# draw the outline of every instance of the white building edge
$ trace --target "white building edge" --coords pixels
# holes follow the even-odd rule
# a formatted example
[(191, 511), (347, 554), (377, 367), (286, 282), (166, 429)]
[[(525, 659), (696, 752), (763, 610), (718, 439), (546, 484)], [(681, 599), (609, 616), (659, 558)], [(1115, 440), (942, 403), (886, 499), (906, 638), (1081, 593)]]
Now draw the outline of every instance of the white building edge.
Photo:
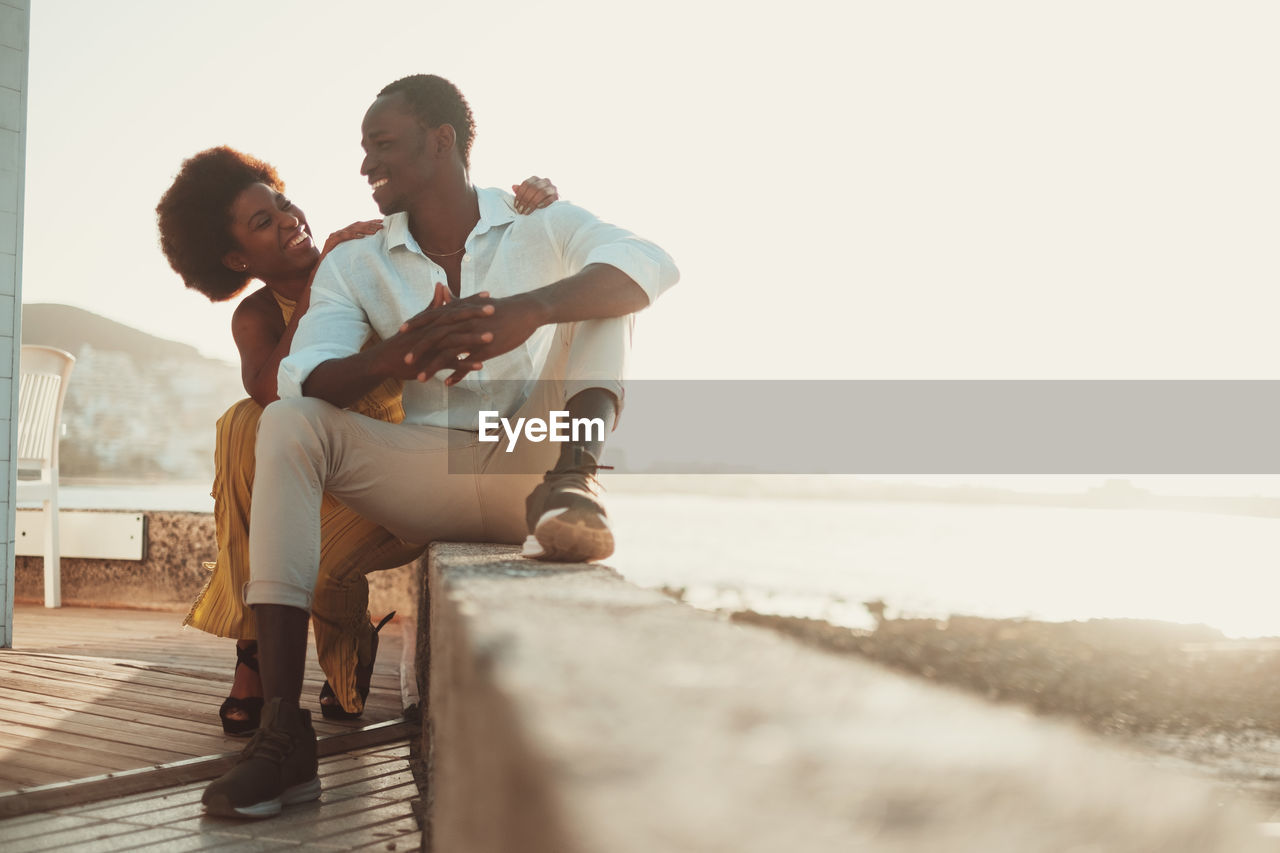
[(0, 648), (12, 647), (15, 571), (15, 555), (16, 431), (13, 427), (18, 409), (18, 371), (20, 351), (23, 218), (25, 171), (29, 28), (29, 0), (0, 0), (0, 336), (8, 340), (0, 340), (0, 400), (5, 401), (0, 419), (0, 472), (3, 476), (0, 540), (3, 569), (0, 573)]

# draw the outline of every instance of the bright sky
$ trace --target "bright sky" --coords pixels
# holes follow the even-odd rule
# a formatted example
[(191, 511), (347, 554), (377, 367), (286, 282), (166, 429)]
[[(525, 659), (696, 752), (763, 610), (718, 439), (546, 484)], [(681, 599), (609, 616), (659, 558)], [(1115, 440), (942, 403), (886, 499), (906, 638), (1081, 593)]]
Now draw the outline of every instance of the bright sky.
[(377, 214), (358, 170), (360, 117), (382, 84), (409, 73), (439, 72), (467, 93), (478, 120), (473, 180), (506, 187), (530, 174), (550, 175), (568, 198), (665, 246), (681, 266), (684, 281), (641, 320), (633, 373), (645, 378), (1280, 378), (1275, 329), (1280, 313), (1280, 116), (1275, 109), (1280, 8), (1269, 2), (1180, 3), (850, 2), (795, 0), (755, 13), (751, 4), (657, 0), (641, 3), (503, 1), (484, 4), (287, 2), (34, 0), (32, 13), (23, 300), (74, 304), (232, 360), (228, 311), (183, 288), (155, 245), (154, 206), (183, 158), (208, 146), (227, 143), (274, 162), (319, 234)]

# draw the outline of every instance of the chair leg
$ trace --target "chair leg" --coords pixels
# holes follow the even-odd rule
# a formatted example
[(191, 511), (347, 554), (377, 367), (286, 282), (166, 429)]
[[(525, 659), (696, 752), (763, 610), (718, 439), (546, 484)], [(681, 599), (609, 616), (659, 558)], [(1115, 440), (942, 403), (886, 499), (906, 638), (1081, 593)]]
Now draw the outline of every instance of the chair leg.
[(56, 497), (43, 503), (45, 530), (44, 579), (45, 606), (49, 608), (61, 607), (59, 530), (58, 519), (58, 505)]

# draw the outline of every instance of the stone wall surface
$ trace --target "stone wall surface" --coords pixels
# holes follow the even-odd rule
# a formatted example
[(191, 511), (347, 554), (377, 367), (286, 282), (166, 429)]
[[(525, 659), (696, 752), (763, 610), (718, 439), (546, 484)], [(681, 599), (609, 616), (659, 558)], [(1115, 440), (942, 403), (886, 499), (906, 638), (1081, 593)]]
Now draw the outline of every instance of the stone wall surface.
[[(62, 603), (73, 606), (119, 606), (164, 609), (185, 612), (209, 578), (203, 563), (215, 560), (217, 551), (213, 515), (209, 513), (145, 511), (146, 541), (143, 561), (101, 560), (62, 557), (61, 562)], [(403, 617), (413, 617), (419, 592), (414, 565), (370, 574), (370, 610), (377, 618), (394, 609)], [(43, 603), (43, 560), (39, 557), (16, 557), (15, 599), (21, 603)]]
[[(60, 561), (63, 604), (75, 606), (118, 606), (176, 608), (184, 602), (189, 603), (202, 586), (205, 574), (201, 567), (202, 561), (214, 559), (216, 553), (212, 514), (152, 511), (144, 513), (146, 544), (142, 560), (102, 560), (62, 557)], [(16, 596), (19, 601), (38, 603), (43, 601), (42, 557), (18, 556), (16, 563)]]
[(1008, 851), (1246, 851), (1268, 849), (1254, 815), (1197, 781), (1167, 774), (1086, 734), (1006, 706), (996, 706), (848, 657), (819, 651), (766, 629), (731, 623), (629, 584), (607, 568), (533, 563), (497, 546), (436, 545), (426, 560), (428, 633), (418, 652), (430, 778), (430, 849), (485, 853), (707, 851)]

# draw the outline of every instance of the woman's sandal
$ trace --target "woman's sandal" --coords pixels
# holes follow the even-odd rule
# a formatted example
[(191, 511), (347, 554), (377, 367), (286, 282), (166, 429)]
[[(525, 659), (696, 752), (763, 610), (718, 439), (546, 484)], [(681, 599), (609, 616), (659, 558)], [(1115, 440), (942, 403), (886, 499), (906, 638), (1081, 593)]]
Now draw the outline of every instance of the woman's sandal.
[[(366, 664), (357, 664), (355, 671), (357, 690), (363, 702), (368, 696), (379, 644), (378, 632), (397, 614), (394, 610), (377, 623), (372, 632), (370, 661)], [(359, 718), (364, 711), (352, 712), (345, 710), (337, 700), (335, 693), (326, 679), (319, 696), (322, 714), (326, 719), (341, 720), (354, 720)]]
[[(243, 698), (228, 696), (219, 708), (219, 713), (224, 733), (233, 736), (246, 736), (259, 728), (264, 699), (260, 696)], [(244, 665), (256, 672), (260, 671), (257, 658), (258, 648), (256, 641), (252, 641), (246, 648), (236, 647), (237, 667)], [(244, 714), (244, 719), (231, 718), (228, 713), (238, 711)]]

